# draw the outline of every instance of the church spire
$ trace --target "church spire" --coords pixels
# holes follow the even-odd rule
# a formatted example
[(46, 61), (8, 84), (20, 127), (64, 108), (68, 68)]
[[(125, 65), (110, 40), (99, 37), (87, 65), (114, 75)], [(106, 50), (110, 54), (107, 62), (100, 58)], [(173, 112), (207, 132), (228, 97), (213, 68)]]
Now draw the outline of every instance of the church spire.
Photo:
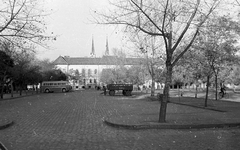
[(95, 57), (97, 55), (95, 55), (94, 42), (93, 35), (92, 37), (92, 49), (91, 54), (90, 52), (91, 57)]
[(107, 55), (108, 57), (109, 53), (108, 40), (108, 37), (106, 37), (106, 48), (105, 55)]

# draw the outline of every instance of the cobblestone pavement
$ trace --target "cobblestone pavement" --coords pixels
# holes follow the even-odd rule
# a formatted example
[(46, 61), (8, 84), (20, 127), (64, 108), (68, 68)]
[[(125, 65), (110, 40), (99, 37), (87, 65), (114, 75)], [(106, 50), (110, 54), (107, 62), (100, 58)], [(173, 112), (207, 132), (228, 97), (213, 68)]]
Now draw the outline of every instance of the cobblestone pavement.
[(67, 93), (57, 93), (43, 94), (5, 101), (0, 101), (0, 109), (1, 119), (13, 120), (16, 123), (11, 127), (0, 131), (0, 141), (10, 150), (86, 150), (159, 150), (198, 150), (216, 150), (220, 149), (229, 150), (235, 150), (240, 148), (240, 129), (236, 128), (226, 129), (212, 129), (190, 130), (126, 130), (113, 128), (105, 125), (102, 120), (106, 117), (113, 115), (121, 117), (122, 113), (128, 108), (126, 104), (131, 103), (144, 103), (143, 101), (123, 98), (120, 96), (113, 97), (100, 95), (100, 91), (86, 90)]

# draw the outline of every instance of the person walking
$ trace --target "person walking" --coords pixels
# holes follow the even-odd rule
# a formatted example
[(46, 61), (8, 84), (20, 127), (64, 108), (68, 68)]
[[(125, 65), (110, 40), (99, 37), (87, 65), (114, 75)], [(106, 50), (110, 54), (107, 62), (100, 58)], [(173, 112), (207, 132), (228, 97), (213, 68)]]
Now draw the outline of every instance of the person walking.
[(221, 84), (220, 93), (222, 98), (223, 96), (224, 98), (224, 96), (226, 93), (226, 89), (224, 84)]
[(107, 91), (105, 84), (103, 87), (104, 95), (106, 95)]

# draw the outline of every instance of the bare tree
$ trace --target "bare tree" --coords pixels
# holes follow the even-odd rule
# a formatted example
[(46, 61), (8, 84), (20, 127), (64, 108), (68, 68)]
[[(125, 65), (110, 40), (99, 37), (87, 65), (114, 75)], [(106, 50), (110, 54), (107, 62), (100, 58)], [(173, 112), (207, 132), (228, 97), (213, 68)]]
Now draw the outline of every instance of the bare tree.
[(169, 93), (170, 85), (172, 81), (172, 74), (173, 68), (179, 60), (184, 54), (190, 48), (198, 34), (201, 27), (208, 18), (209, 15), (213, 12), (220, 2), (220, 0), (209, 1), (194, 0), (196, 1), (184, 0), (173, 1), (171, 0), (152, 0), (148, 1), (136, 0), (120, 0), (110, 3), (117, 9), (110, 10), (106, 13), (99, 13), (100, 17), (96, 18), (96, 22), (100, 24), (117, 25), (122, 25), (126, 26), (125, 31), (140, 32), (153, 36), (156, 36), (156, 38), (161, 37), (164, 42), (166, 54), (166, 60), (165, 64), (166, 68), (166, 76), (163, 100), (161, 103), (161, 106), (159, 116), (159, 122), (166, 122), (166, 117), (167, 103), (169, 100)]
[(157, 74), (156, 73), (158, 72), (156, 72), (160, 67), (164, 67), (161, 65), (165, 64), (163, 63), (163, 59), (162, 44), (164, 43), (159, 42), (155, 36), (143, 35), (138, 35), (141, 33), (137, 33), (130, 39), (132, 43), (133, 42), (136, 48), (136, 53), (138, 57), (144, 58), (145, 61), (142, 62), (149, 74), (150, 74), (152, 82), (151, 83), (151, 96), (154, 96), (155, 94), (155, 86)]
[(234, 1), (238, 4), (236, 5), (239, 5), (240, 7), (240, 2), (237, 0)]
[(44, 33), (46, 28), (45, 26), (44, 19), (47, 13), (43, 11), (45, 10), (39, 6), (42, 6), (40, 5), (39, 5), (39, 1), (35, 0), (2, 0), (0, 3), (0, 42), (3, 41), (7, 41), (22, 49), (23, 48), (28, 48), (28, 50), (33, 50), (35, 44), (37, 44), (46, 47), (45, 40), (54, 39), (54, 37), (48, 36), (47, 37)]

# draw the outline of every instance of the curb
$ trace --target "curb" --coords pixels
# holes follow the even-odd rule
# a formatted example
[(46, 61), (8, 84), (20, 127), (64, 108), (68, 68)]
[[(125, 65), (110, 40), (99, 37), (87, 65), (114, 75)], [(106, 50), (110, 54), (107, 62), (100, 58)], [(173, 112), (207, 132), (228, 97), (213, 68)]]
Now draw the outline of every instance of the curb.
[(194, 105), (181, 103), (176, 102), (172, 102), (170, 101), (169, 103), (180, 105), (188, 106), (196, 108), (205, 109), (219, 112), (228, 112), (223, 110), (211, 108), (207, 107)]
[(0, 150), (7, 150), (7, 149), (0, 141)]
[(0, 130), (2, 130), (12, 126), (14, 123), (13, 121), (10, 122), (3, 125), (0, 125)]
[(109, 126), (117, 128), (126, 129), (134, 130), (151, 129), (197, 129), (214, 128), (225, 128), (236, 127), (240, 127), (240, 122), (238, 123), (232, 123), (214, 124), (182, 124), (184, 125), (176, 124), (162, 124), (146, 125), (142, 124), (130, 125), (119, 124), (110, 122), (106, 120), (104, 120), (104, 123)]
[(34, 94), (24, 95), (12, 97), (8, 97), (6, 98), (0, 99), (0, 101), (9, 101), (21, 98), (33, 96), (42, 94), (40, 93), (36, 94)]

